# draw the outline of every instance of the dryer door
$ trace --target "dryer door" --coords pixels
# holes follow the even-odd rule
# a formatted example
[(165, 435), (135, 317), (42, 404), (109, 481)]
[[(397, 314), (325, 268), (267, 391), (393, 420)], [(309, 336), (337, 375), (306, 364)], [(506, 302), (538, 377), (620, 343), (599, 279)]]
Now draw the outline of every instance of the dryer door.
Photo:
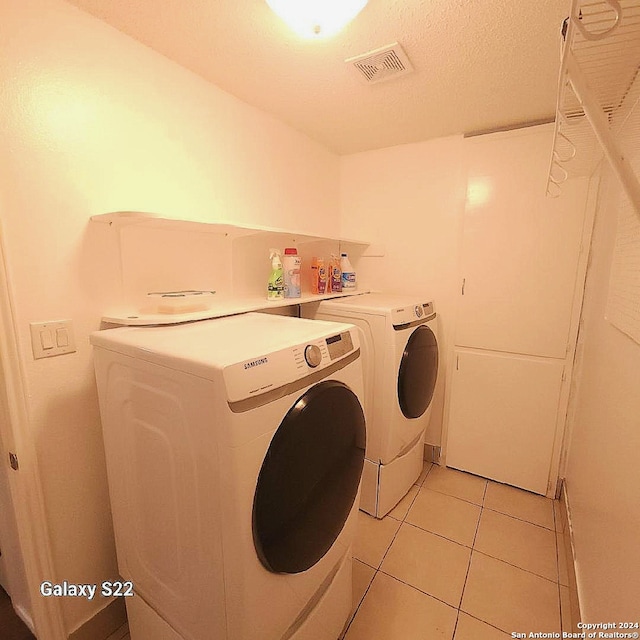
[(438, 365), (438, 347), (436, 338), (432, 330), (428, 326), (423, 324), (414, 330), (407, 341), (399, 367), (397, 389), (399, 405), (403, 414), (406, 418), (418, 418), (424, 414), (430, 404), (434, 391), (437, 377)]
[(253, 534), (256, 551), (263, 565), (270, 571), (280, 573), (297, 573), (307, 570), (323, 557), (339, 535), (350, 512), (357, 493), (363, 466), (366, 434), (364, 412), (357, 397), (346, 385), (337, 381), (323, 381), (308, 389), (290, 409), (274, 435), (260, 471), (253, 506)]

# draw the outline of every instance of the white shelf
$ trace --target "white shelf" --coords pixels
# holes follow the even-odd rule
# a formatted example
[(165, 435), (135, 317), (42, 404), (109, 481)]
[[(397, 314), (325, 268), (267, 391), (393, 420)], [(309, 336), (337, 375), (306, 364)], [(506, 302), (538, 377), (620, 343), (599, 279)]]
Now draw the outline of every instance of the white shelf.
[(182, 313), (169, 314), (165, 313), (148, 313), (130, 314), (126, 312), (107, 315), (102, 318), (103, 323), (126, 326), (142, 326), (175, 324), (222, 317), (255, 311), (259, 311), (302, 304), (324, 300), (364, 294), (369, 292), (360, 290), (352, 293), (339, 293), (323, 295), (304, 294), (299, 298), (289, 298), (274, 302), (267, 301), (266, 297), (252, 296), (241, 297), (231, 296), (219, 296), (211, 308), (204, 310)]
[(143, 225), (154, 228), (175, 228), (181, 230), (190, 230), (223, 235), (233, 240), (237, 238), (265, 234), (273, 234), (295, 239), (298, 244), (313, 242), (328, 241), (367, 247), (369, 242), (357, 239), (334, 236), (327, 236), (314, 234), (298, 230), (256, 225), (249, 225), (212, 222), (201, 222), (184, 219), (168, 218), (153, 213), (141, 212), (126, 212), (122, 211), (95, 215), (90, 218), (92, 222), (106, 224), (117, 229), (132, 225)]
[[(110, 325), (161, 325), (187, 322), (294, 305), (353, 294), (304, 295), (300, 298), (271, 302), (266, 301), (266, 283), (269, 263), (266, 258), (264, 246), (298, 246), (302, 256), (318, 251), (318, 255), (348, 250), (357, 256), (378, 256), (384, 254), (384, 247), (354, 239), (323, 236), (283, 228), (202, 222), (162, 217), (156, 214), (141, 212), (114, 212), (92, 216), (91, 221), (98, 228), (107, 228), (109, 237), (113, 228), (115, 244), (111, 244), (112, 268), (119, 270), (120, 294), (102, 320)], [(182, 313), (159, 313), (146, 297), (151, 290), (217, 290), (207, 309)], [(240, 291), (259, 292), (264, 281), (265, 295), (236, 293)], [(208, 234), (194, 238), (184, 231)]]
[[(573, 0), (563, 51), (558, 94), (555, 137), (547, 187), (547, 195), (560, 196), (562, 183), (569, 178), (591, 175), (604, 153), (622, 182), (636, 208), (640, 211), (640, 185), (623, 152), (620, 132), (640, 99), (640, 0)], [(624, 142), (632, 135), (640, 140), (640, 131), (631, 132), (626, 128), (624, 134)]]

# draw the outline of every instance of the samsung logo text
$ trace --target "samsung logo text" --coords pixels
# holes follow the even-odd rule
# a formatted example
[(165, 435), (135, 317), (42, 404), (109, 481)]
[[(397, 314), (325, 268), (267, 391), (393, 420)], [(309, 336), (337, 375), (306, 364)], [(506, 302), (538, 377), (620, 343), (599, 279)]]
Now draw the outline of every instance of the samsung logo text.
[(246, 363), (244, 365), (244, 369), (247, 370), (268, 363), (268, 359), (267, 357), (263, 357)]

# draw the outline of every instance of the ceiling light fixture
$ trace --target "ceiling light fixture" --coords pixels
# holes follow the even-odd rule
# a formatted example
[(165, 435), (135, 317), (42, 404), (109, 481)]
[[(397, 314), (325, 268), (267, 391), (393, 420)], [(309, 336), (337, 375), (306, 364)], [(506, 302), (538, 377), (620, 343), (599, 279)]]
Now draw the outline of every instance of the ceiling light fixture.
[(369, 0), (265, 0), (271, 9), (292, 29), (303, 38), (322, 38), (331, 36), (337, 33), (343, 28), (364, 8)]

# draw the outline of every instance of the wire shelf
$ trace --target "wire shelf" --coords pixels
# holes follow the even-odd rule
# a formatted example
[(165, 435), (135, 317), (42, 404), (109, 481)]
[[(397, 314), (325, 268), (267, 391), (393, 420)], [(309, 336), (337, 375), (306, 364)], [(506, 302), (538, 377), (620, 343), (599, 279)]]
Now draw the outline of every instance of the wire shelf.
[(623, 126), (625, 140), (630, 134), (640, 140), (640, 131), (629, 131), (628, 120), (640, 96), (640, 0), (573, 0), (562, 50), (562, 63), (559, 82), (555, 136), (547, 188), (548, 196), (560, 196), (562, 183), (572, 177), (591, 175), (605, 152), (631, 195), (636, 207), (640, 210), (640, 187), (630, 167), (624, 165), (624, 158), (618, 151), (618, 142)]

